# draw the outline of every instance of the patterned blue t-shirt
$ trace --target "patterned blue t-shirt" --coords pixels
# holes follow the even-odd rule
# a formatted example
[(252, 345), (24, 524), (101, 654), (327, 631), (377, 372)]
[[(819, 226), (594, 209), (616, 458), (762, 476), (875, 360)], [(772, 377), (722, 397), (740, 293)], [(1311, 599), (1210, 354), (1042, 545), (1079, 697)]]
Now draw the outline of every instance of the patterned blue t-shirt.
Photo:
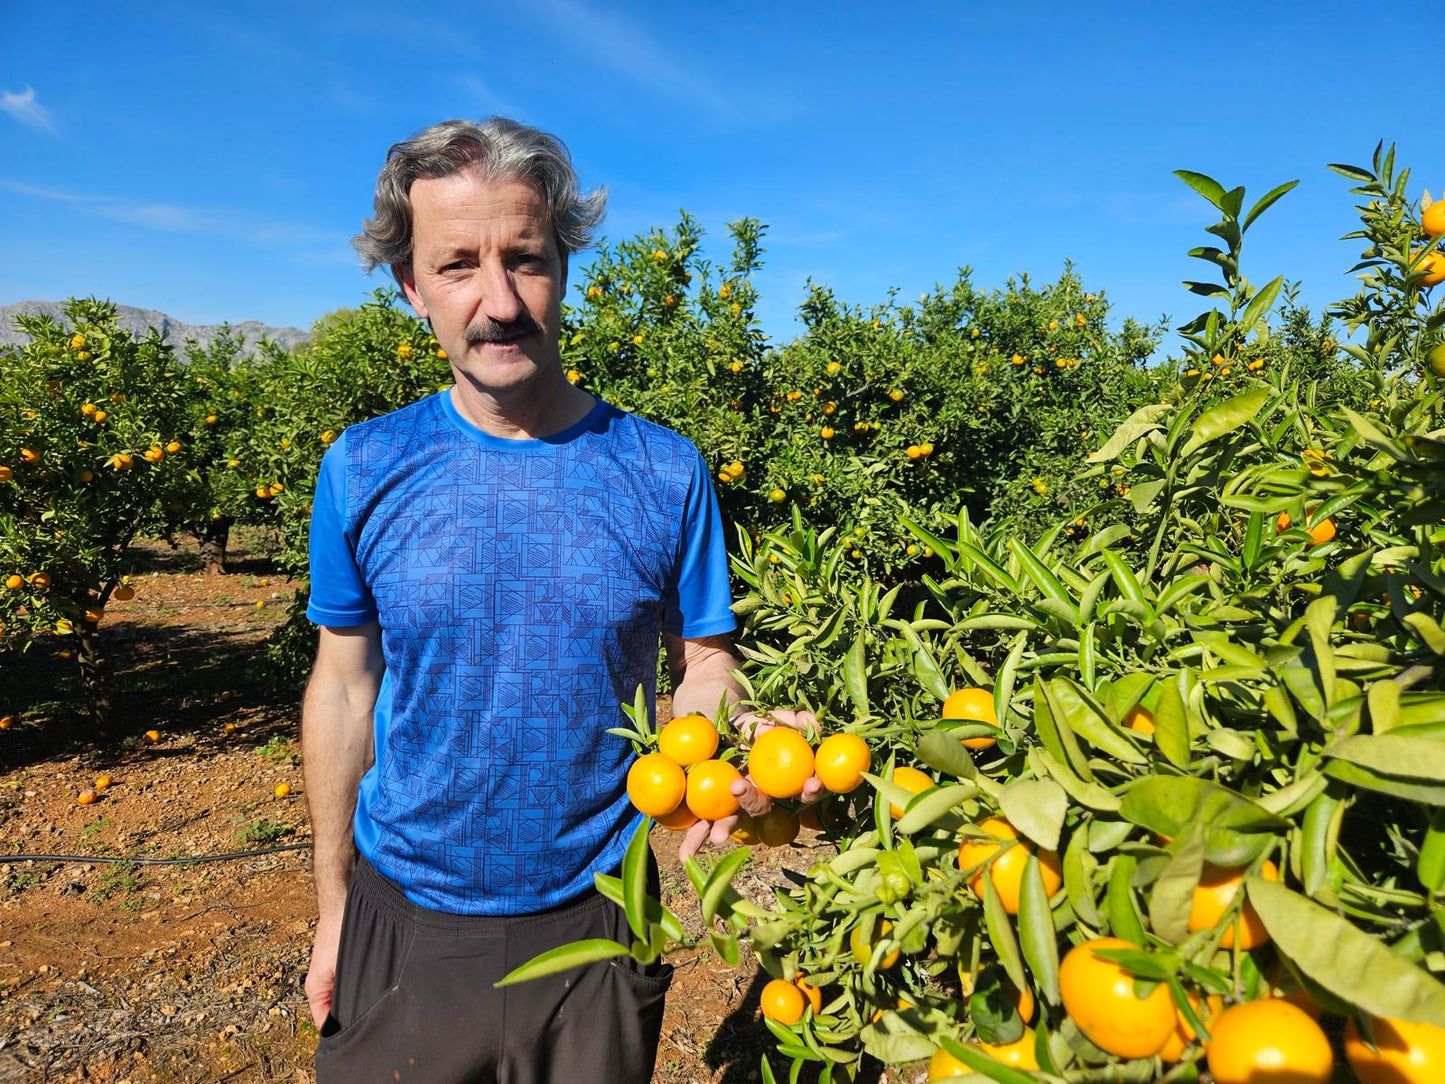
[(632, 701), (639, 682), (654, 698), (660, 629), (689, 639), (733, 630), (722, 523), (709, 473), (695, 445), (672, 431), (599, 401), (581, 422), (548, 438), (512, 440), (489, 435), (462, 418), (445, 392), (348, 429), (323, 458), (311, 520), (311, 621), (336, 628), (379, 622), (385, 670), (374, 714), (375, 763), (362, 778), (353, 829), (358, 850), (420, 906), (459, 914), (524, 914), (555, 907), (592, 887), (594, 873), (617, 868), (638, 818), (624, 793), (631, 747), (606, 729), (627, 723), (618, 705)]

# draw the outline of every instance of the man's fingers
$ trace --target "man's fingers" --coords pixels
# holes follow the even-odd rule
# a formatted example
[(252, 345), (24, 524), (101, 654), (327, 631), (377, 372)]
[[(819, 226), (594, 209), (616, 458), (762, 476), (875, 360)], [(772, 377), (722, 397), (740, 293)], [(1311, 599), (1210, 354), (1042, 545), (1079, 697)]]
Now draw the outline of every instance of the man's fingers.
[(711, 829), (709, 834), (711, 841), (714, 845), (721, 846), (727, 842), (738, 823), (739, 819), (735, 814), (719, 819), (711, 823)]
[(815, 774), (807, 780), (799, 797), (802, 804), (811, 804), (823, 797), (825, 789), (820, 779)]
[(711, 826), (710, 822), (700, 820), (689, 828), (683, 836), (679, 849), (679, 856), (682, 861), (697, 854), (703, 843), (707, 839)]
[(760, 791), (749, 776), (733, 782), (730, 787), (730, 792), (737, 799), (743, 811), (754, 817), (761, 816), (767, 813), (771, 807), (771, 799)]

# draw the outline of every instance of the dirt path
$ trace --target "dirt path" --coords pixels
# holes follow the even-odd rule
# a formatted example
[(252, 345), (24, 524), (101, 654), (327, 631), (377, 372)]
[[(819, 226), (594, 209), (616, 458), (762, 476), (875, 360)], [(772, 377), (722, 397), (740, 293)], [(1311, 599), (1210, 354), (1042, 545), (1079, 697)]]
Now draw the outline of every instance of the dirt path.
[[(316, 1035), (302, 990), (314, 920), (294, 692), (268, 696), (261, 682), (261, 643), (285, 615), (292, 588), (256, 555), (241, 550), (227, 576), (202, 574), (190, 553), (149, 546), (135, 599), (108, 612), (106, 634), (124, 684), (127, 742), (110, 754), (94, 753), (76, 716), (77, 690), (62, 639), (50, 639), (10, 666), (0, 689), (21, 721), (0, 735), (0, 854), (84, 855), (87, 860), (0, 863), (0, 1081), (309, 1082)], [(759, 1080), (759, 1056), (774, 1043), (757, 1016), (758, 972), (748, 961), (731, 969), (708, 952), (677, 958), (655, 1079), (656, 1084), (738, 1084)], [(737, 886), (761, 901), (784, 867), (807, 869), (815, 848), (802, 845), (756, 854)], [(667, 901), (700, 927), (670, 835), (654, 836)], [(178, 859), (289, 847), (229, 861), (138, 864), (114, 858)], [(113, 780), (90, 806), (75, 801), (103, 772)], [(154, 727), (161, 740), (147, 745), (138, 735)]]

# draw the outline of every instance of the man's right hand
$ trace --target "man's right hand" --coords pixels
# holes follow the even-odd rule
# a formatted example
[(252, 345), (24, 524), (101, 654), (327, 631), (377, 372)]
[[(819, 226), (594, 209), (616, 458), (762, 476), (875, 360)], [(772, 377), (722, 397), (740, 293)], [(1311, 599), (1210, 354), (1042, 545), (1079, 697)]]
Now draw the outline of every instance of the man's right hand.
[(305, 989), (314, 1022), (317, 1028), (321, 1028), (331, 1009), (341, 929), (341, 915), (339, 911), (332, 917), (322, 917), (318, 922), (305, 984)]

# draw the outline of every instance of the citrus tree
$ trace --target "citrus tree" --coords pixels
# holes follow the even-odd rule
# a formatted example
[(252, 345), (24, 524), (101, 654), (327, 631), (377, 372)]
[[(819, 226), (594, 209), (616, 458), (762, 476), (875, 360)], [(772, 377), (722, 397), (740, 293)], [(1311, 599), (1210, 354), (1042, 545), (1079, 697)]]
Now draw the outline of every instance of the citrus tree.
[[(1110, 487), (1087, 531), (1075, 514), (1031, 537), (960, 511), (947, 531), (901, 522), (937, 564), (910, 605), (898, 585), (844, 583), (847, 536), (795, 522), (742, 547), (749, 691), (758, 702), (812, 706), (828, 734), (862, 737), (871, 752), (864, 787), (834, 789), (811, 814), (838, 848), (764, 908), (730, 887), (747, 851), (689, 868), (713, 945), (730, 960), (745, 936), (774, 981), (797, 988), (803, 999), (770, 984), (762, 1010), (796, 1076), (810, 1062), (824, 1079), (854, 1079), (865, 1051), (890, 1064), (929, 1059), (932, 1080), (970, 1073), (1009, 1084), (1030, 1080), (1195, 1081), (1206, 1067), (1219, 1084), (1253, 1080), (1266, 1068), (1323, 1084), (1334, 1075), (1332, 1047), (1315, 1019), (1327, 1012), (1349, 1017), (1346, 1053), (1363, 1080), (1429, 1081), (1445, 1072), (1445, 985), (1438, 979), (1444, 879), (1445, 572), (1441, 397), (1429, 366), (1443, 307), (1417, 285), (1429, 234), (1379, 153), (1372, 171), (1340, 167), (1369, 197), (1362, 230), (1382, 285), (1334, 311), (1364, 343), (1342, 346), (1371, 395), (1360, 409), (1275, 365), (1249, 366), (1275, 339), (1268, 322), (1283, 280), (1255, 289), (1236, 273), (1244, 231), (1288, 186), (1253, 205), (1198, 173), (1183, 178), (1221, 212), (1212, 231), (1228, 248), (1194, 253), (1219, 267), (1221, 282), (1195, 288), (1223, 303), (1187, 326), (1180, 382), (1118, 424), (1077, 472), (1083, 493), (1102, 477)], [(678, 918), (646, 898), (641, 833), (612, 892), (626, 907), (643, 959), (680, 939)], [(512, 978), (629, 949), (593, 943), (534, 961)], [(753, 752), (739, 741), (735, 759), (747, 771)]]
[(135, 593), (123, 580), (130, 567), (132, 541), (142, 535), (170, 532), (183, 517), (187, 492), (189, 416), (196, 390), (168, 344), (157, 332), (139, 340), (117, 326), (115, 306), (92, 300), (69, 302), (62, 322), (43, 317), (16, 317), (31, 341), (0, 355), (0, 608), (4, 647), (23, 651), (38, 634), (66, 637), (65, 653), (77, 662), (92, 716), (103, 736), (111, 736), (113, 692), (100, 630), (108, 604), (125, 601)]

